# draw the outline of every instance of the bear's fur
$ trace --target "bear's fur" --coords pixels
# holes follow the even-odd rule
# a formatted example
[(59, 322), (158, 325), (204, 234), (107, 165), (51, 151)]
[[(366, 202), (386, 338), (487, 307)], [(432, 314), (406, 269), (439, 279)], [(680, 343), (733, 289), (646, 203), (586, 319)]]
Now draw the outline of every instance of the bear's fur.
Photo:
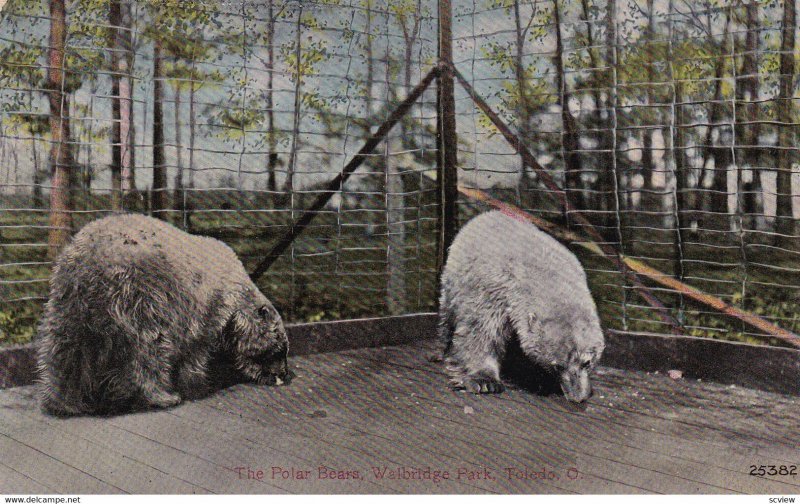
[(36, 338), (42, 407), (48, 413), (60, 415), (85, 414), (106, 414), (150, 407), (167, 407), (209, 393), (208, 366), (216, 354), (225, 356), (244, 378), (267, 384), (281, 384), (289, 379), (286, 358), (289, 342), (280, 316), (268, 299), (255, 287), (235, 253), (219, 240), (190, 235), (162, 221), (141, 215), (114, 215), (91, 222), (77, 233), (56, 259), (50, 283), (50, 293)]
[(530, 223), (517, 220), (498, 211), (492, 211), (475, 217), (462, 228), (451, 245), (441, 281), (439, 333), (446, 346), (444, 355), (455, 386), (475, 393), (500, 392), (504, 389), (500, 379), (502, 361), (510, 344), (516, 337), (523, 354), (539, 368), (556, 372), (565, 396), (575, 402), (582, 402), (592, 395), (589, 374), (603, 353), (604, 339), (596, 307), (588, 288), (585, 273), (577, 258), (565, 247)]

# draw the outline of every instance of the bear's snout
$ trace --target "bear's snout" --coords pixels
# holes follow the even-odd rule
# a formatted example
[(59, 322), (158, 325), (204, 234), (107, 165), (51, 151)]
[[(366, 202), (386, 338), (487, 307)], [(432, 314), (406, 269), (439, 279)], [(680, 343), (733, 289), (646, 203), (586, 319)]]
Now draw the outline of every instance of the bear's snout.
[(268, 385), (288, 385), (294, 377), (294, 374), (290, 371), (285, 353), (264, 366), (264, 372), (259, 382)]
[(281, 378), (287, 377), (289, 371), (286, 357), (285, 355), (273, 362), (268, 366), (269, 373)]
[(580, 403), (584, 402), (593, 396), (593, 392), (587, 370), (583, 369), (576, 371), (568, 369), (561, 374), (561, 387), (565, 397), (571, 402)]

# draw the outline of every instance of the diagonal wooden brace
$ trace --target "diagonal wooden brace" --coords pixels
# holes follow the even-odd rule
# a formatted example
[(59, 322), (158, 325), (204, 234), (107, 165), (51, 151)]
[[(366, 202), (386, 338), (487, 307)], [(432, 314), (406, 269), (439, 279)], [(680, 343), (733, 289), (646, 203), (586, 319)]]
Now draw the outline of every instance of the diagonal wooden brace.
[(257, 266), (250, 275), (251, 279), (255, 282), (293, 242), (303, 231), (341, 186), (367, 158), (387, 135), (392, 128), (408, 111), (439, 74), (440, 66), (434, 66), (419, 83), (380, 126), (376, 132), (370, 137), (336, 177), (329, 182), (326, 187), (313, 203), (298, 220), (293, 223), (291, 228)]

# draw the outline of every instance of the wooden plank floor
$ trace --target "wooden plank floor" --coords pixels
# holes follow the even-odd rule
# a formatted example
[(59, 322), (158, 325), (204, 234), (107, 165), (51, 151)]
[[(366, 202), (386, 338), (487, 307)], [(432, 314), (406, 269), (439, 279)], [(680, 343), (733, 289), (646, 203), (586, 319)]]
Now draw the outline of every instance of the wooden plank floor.
[(0, 493), (622, 493), (737, 493), (800, 494), (800, 476), (750, 476), (750, 465), (800, 465), (800, 398), (656, 375), (600, 368), (595, 382), (595, 396), (584, 406), (571, 405), (560, 396), (540, 396), (514, 387), (498, 396), (476, 396), (450, 390), (440, 364), (427, 361), (433, 343), (422, 342), (411, 345), (293, 357), (291, 364), (298, 377), (290, 386), (274, 388), (242, 384), (170, 410), (103, 418), (57, 419), (40, 414), (32, 386), (0, 390)]

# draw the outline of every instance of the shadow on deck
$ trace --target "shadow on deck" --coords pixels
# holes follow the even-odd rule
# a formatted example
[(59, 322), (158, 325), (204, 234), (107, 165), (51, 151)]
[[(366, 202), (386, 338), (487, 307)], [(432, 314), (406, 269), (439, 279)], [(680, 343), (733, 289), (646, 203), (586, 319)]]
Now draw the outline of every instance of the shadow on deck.
[[(0, 390), (0, 489), (5, 493), (624, 493), (800, 493), (800, 476), (750, 476), (750, 465), (800, 465), (799, 398), (693, 380), (673, 380), (661, 374), (600, 368), (595, 380), (595, 394), (583, 408), (570, 404), (561, 396), (539, 396), (513, 388), (498, 396), (477, 396), (449, 390), (441, 365), (426, 361), (434, 343), (426, 341), (404, 345), (293, 357), (291, 364), (298, 377), (290, 386), (273, 388), (242, 383), (204, 399), (168, 410), (106, 418), (57, 419), (40, 414), (32, 386)], [(433, 479), (435, 472), (450, 479)]]

